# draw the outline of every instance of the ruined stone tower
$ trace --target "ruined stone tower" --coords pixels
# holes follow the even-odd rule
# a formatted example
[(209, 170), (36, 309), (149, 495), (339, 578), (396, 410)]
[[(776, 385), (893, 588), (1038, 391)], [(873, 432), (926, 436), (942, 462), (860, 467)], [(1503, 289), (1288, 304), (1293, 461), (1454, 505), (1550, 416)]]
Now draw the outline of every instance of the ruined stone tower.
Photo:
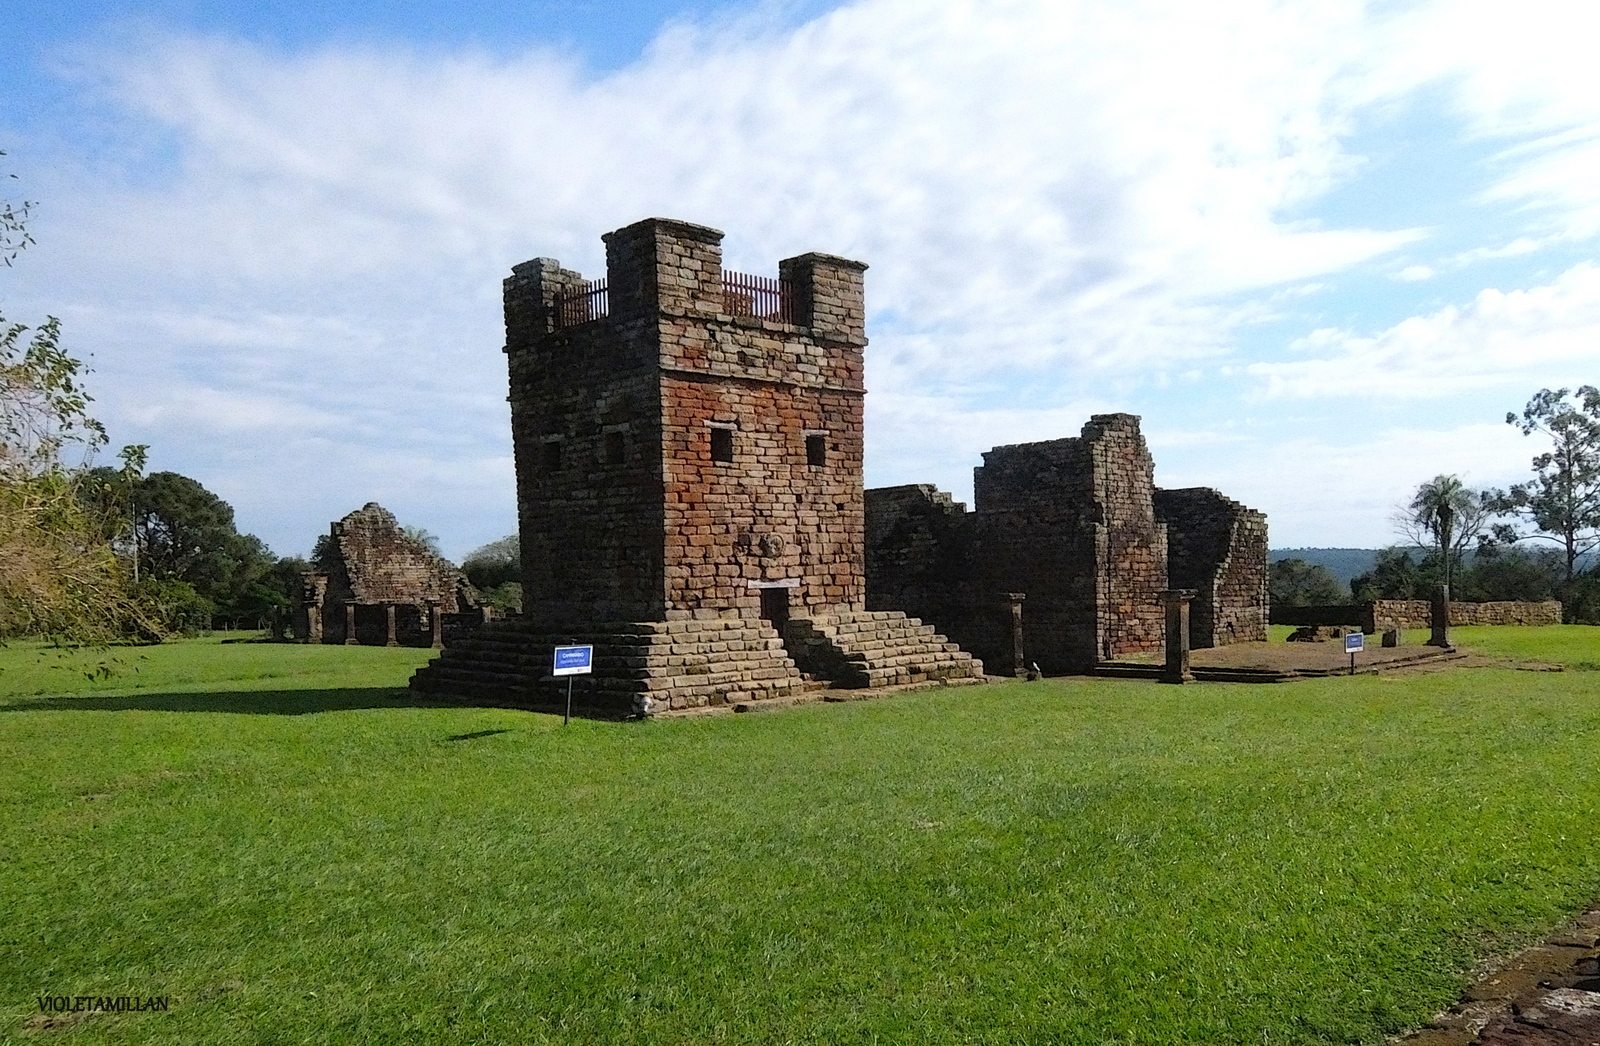
[[(846, 687), (978, 675), (982, 668), (919, 622), (864, 610), (863, 412), (864, 264), (828, 255), (806, 254), (779, 262), (777, 280), (723, 272), (719, 231), (678, 221), (652, 218), (605, 235), (607, 275), (593, 282), (543, 257), (516, 266), (505, 284), (506, 330), (524, 589), (524, 621), (442, 658), (413, 683), (425, 688), (516, 697), (536, 690), (540, 653), (563, 639), (597, 643), (596, 703), (614, 708), (644, 692), (680, 707), (775, 696), (805, 686), (802, 672)], [(521, 667), (512, 672), (510, 645), (518, 645)]]

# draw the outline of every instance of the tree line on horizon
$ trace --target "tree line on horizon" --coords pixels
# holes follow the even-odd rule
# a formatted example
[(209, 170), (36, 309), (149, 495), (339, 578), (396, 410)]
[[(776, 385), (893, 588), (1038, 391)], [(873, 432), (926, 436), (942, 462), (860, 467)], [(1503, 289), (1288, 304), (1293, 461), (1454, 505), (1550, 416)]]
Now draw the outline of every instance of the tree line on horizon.
[(1347, 594), (1329, 569), (1298, 557), (1281, 558), (1269, 566), (1269, 590), (1273, 605), (1297, 606), (1390, 599), (1427, 599), (1442, 584), (1449, 588), (1452, 599), (1468, 601), (1561, 601), (1568, 622), (1600, 623), (1600, 459), (1600, 389), (1587, 385), (1575, 389), (1542, 389), (1531, 398), (1520, 415), (1508, 412), (1505, 422), (1549, 440), (1549, 448), (1532, 458), (1532, 479), (1505, 489), (1470, 489), (1455, 475), (1440, 475), (1420, 485), (1409, 502), (1397, 511), (1394, 522), (1405, 542), (1378, 551), (1373, 568), (1351, 579)]

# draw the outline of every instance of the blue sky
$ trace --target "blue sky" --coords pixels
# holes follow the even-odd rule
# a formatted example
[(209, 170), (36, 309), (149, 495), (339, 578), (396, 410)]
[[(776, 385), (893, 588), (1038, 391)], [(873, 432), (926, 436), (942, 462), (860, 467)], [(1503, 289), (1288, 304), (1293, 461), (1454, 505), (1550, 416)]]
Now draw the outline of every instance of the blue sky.
[(988, 2), (383, 4), (11, 3), (0, 58), (0, 137), (13, 195), (36, 200), (35, 246), (0, 276), (0, 310), (23, 323), (60, 315), (71, 350), (92, 360), (91, 387), (115, 443), (150, 443), (152, 465), (193, 475), (234, 504), (241, 525), (284, 553), (305, 552), (329, 521), (372, 499), (439, 535), (452, 556), (512, 531), (515, 517), (498, 300), (499, 279), (517, 262), (541, 254), (598, 273), (602, 232), (655, 213), (723, 228), (729, 267), (765, 274), (784, 256), (817, 249), (869, 262), (868, 484), (932, 482), (966, 499), (981, 451), (1000, 443), (1074, 435), (1091, 412), (1140, 413), (1163, 486), (1209, 485), (1268, 513), (1274, 546), (1388, 544), (1393, 508), (1422, 480), (1451, 471), (1480, 486), (1519, 480), (1539, 447), (1502, 422), (1539, 388), (1600, 382), (1600, 74), (1587, 51), (1600, 22), (1591, 4), (1486, 2), (1008, 0)]

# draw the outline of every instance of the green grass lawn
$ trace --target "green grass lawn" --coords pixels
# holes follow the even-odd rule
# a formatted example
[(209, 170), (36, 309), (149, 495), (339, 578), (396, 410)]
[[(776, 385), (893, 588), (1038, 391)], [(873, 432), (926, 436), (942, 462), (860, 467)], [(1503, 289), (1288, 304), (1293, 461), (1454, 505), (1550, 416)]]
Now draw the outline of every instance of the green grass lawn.
[[(1006, 684), (750, 715), (611, 725), (509, 711), (429, 707), (398, 689), (426, 651), (195, 642), (115, 651), (139, 672), (107, 680), (47, 664), (54, 650), (11, 646), (0, 659), (0, 1038), (88, 1043), (874, 1043), (1376, 1043), (1452, 1002), (1474, 964), (1557, 925), (1600, 891), (1600, 676), (1477, 669), (1412, 676), (1335, 678), (1266, 686), (1076, 679)], [(64, 1032), (25, 1031), (43, 995), (171, 995), (171, 1012), (96, 1016)], [(1541, 659), (1600, 662), (1600, 631), (1524, 630), (1552, 637), (1480, 640), (1550, 649)]]
[[(1450, 629), (1450, 640), (1456, 647), (1491, 656), (1520, 660), (1533, 660), (1560, 663), (1577, 670), (1600, 670), (1600, 625), (1563, 625), (1532, 627), (1514, 626), (1461, 626)], [(1409, 644), (1425, 643), (1431, 634), (1429, 629), (1404, 630), (1403, 641)], [(1295, 630), (1295, 626), (1270, 625), (1268, 641), (1282, 642)], [(1368, 644), (1375, 644), (1378, 637), (1369, 637)]]

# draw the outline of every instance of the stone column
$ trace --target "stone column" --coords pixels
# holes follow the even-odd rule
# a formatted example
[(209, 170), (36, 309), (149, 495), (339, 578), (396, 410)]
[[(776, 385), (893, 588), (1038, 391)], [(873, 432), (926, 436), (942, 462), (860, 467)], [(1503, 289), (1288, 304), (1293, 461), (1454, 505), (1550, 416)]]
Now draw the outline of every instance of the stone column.
[(443, 649), (444, 645), (443, 638), (443, 619), (442, 608), (437, 604), (430, 604), (430, 611), (432, 634), (432, 648), (436, 650)]
[(356, 629), (356, 603), (352, 600), (345, 603), (346, 615), (346, 626), (345, 645), (357, 645), (358, 641)]
[(307, 615), (307, 634), (305, 642), (309, 644), (321, 644), (323, 640), (321, 613), (320, 605), (309, 604), (305, 607)]
[(1449, 611), (1450, 595), (1448, 586), (1440, 585), (1435, 589), (1431, 609), (1431, 636), (1428, 644), (1445, 649), (1450, 646), (1449, 633)]
[(1166, 661), (1161, 681), (1171, 683), (1185, 683), (1194, 681), (1190, 666), (1190, 637), (1189, 630), (1190, 602), (1199, 594), (1194, 589), (1168, 589), (1159, 593), (1165, 606), (1165, 645)]
[(393, 604), (387, 604), (385, 608), (387, 637), (385, 646), (390, 647), (398, 647), (397, 630), (397, 607)]
[(1018, 678), (1024, 678), (1027, 674), (1024, 643), (1022, 604), (1026, 593), (1004, 593), (1001, 600), (1006, 603), (1009, 613), (1011, 657), (1013, 664), (1013, 675)]

